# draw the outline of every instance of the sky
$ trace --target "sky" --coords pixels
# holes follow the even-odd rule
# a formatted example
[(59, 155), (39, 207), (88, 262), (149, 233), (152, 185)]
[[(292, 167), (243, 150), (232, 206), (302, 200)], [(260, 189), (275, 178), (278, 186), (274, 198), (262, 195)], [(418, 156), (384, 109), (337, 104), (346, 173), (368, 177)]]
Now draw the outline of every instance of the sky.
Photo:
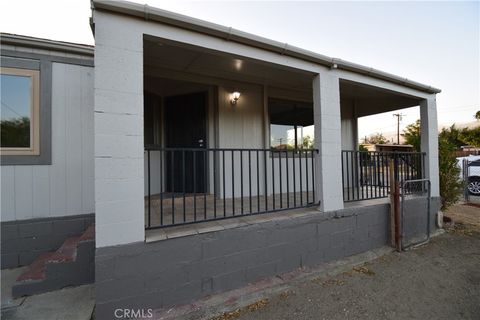
[(1, 120), (10, 120), (25, 117), (30, 117), (30, 98), (31, 82), (29, 77), (22, 76), (1, 74), (0, 78), (1, 88)]
[[(437, 95), (438, 120), (440, 126), (474, 121), (473, 115), (480, 109), (480, 2), (328, 2), (322, 1), (300, 2), (270, 1), (266, 2), (252, 1), (177, 1), (143, 0), (141, 3), (231, 27), (326, 55), (351, 61), (442, 89), (442, 93)], [(0, 31), (79, 43), (95, 44), (89, 24), (90, 6), (89, 0), (46, 0), (40, 1), (4, 0), (0, 5)], [(389, 113), (359, 119), (359, 137), (378, 132), (391, 133), (396, 130), (396, 118)], [(401, 125), (402, 129), (419, 118), (418, 108), (399, 111), (404, 114)]]

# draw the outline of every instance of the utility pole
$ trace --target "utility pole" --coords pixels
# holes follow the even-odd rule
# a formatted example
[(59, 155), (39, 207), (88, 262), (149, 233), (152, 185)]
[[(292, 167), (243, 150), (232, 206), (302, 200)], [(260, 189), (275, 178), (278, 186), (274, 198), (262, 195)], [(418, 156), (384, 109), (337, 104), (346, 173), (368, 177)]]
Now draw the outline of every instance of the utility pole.
[(400, 122), (402, 119), (403, 114), (399, 113), (395, 114), (392, 115), (395, 117), (397, 117), (397, 143), (399, 146), (400, 142)]

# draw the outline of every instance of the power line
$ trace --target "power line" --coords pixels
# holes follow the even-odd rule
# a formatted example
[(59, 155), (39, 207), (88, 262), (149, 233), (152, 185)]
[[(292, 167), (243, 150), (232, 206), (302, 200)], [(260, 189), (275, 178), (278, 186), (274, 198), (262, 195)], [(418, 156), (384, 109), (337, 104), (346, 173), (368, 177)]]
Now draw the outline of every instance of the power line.
[[(476, 104), (471, 104), (473, 105), (467, 105), (455, 106), (451, 106), (443, 107), (441, 106), (443, 105), (437, 105), (437, 111), (439, 109), (454, 109), (458, 110), (461, 109), (478, 108), (480, 107), (480, 105)], [(439, 107), (441, 107), (443, 108), (438, 108)]]
[(377, 127), (376, 130), (380, 130), (394, 127), (397, 125), (395, 124), (391, 124), (393, 125), (390, 125), (382, 127)]
[(2, 101), (1, 100), (1, 105), (5, 106), (7, 108), (11, 111), (16, 114), (20, 117), (24, 117), (21, 115), (8, 105), (4, 102)]
[(470, 112), (468, 111), (477, 112), (474, 110), (479, 108), (480, 108), (480, 107), (475, 107), (476, 106), (472, 107), (464, 108), (459, 108), (452, 110), (447, 109), (446, 111), (438, 110), (437, 108), (437, 113), (440, 114), (450, 113), (455, 112)]

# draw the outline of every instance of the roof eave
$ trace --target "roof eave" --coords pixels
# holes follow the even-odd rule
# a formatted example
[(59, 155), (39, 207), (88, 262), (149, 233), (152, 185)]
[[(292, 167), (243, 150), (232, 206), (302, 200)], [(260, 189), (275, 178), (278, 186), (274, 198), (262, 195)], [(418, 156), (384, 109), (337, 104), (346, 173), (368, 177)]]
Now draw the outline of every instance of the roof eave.
[(124, 1), (100, 0), (92, 0), (92, 8), (95, 10), (103, 10), (137, 17), (179, 27), (185, 29), (206, 34), (217, 37), (270, 51), (326, 66), (346, 70), (384, 80), (424, 92), (433, 94), (440, 93), (441, 90), (433, 87), (378, 70), (343, 60), (326, 56), (283, 43), (213, 23), (179, 14), (145, 5)]
[(0, 41), (2, 45), (9, 45), (23, 47), (34, 48), (52, 51), (56, 51), (61, 52), (75, 54), (91, 57), (95, 56), (94, 55), (94, 48), (93, 46), (64, 42), (38, 38), (34, 38), (26, 36), (13, 34), (4, 33), (0, 33)]

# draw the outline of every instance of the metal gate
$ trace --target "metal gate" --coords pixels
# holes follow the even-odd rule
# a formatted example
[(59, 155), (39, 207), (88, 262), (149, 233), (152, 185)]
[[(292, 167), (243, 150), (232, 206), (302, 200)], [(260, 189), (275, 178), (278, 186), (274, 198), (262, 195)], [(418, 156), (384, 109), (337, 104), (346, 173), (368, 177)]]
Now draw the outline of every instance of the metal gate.
[(430, 238), (430, 225), (431, 221), (430, 212), (431, 203), (430, 190), (430, 181), (427, 179), (417, 179), (415, 180), (407, 180), (402, 183), (400, 192), (401, 196), (401, 249), (404, 250), (410, 247), (428, 242)]

